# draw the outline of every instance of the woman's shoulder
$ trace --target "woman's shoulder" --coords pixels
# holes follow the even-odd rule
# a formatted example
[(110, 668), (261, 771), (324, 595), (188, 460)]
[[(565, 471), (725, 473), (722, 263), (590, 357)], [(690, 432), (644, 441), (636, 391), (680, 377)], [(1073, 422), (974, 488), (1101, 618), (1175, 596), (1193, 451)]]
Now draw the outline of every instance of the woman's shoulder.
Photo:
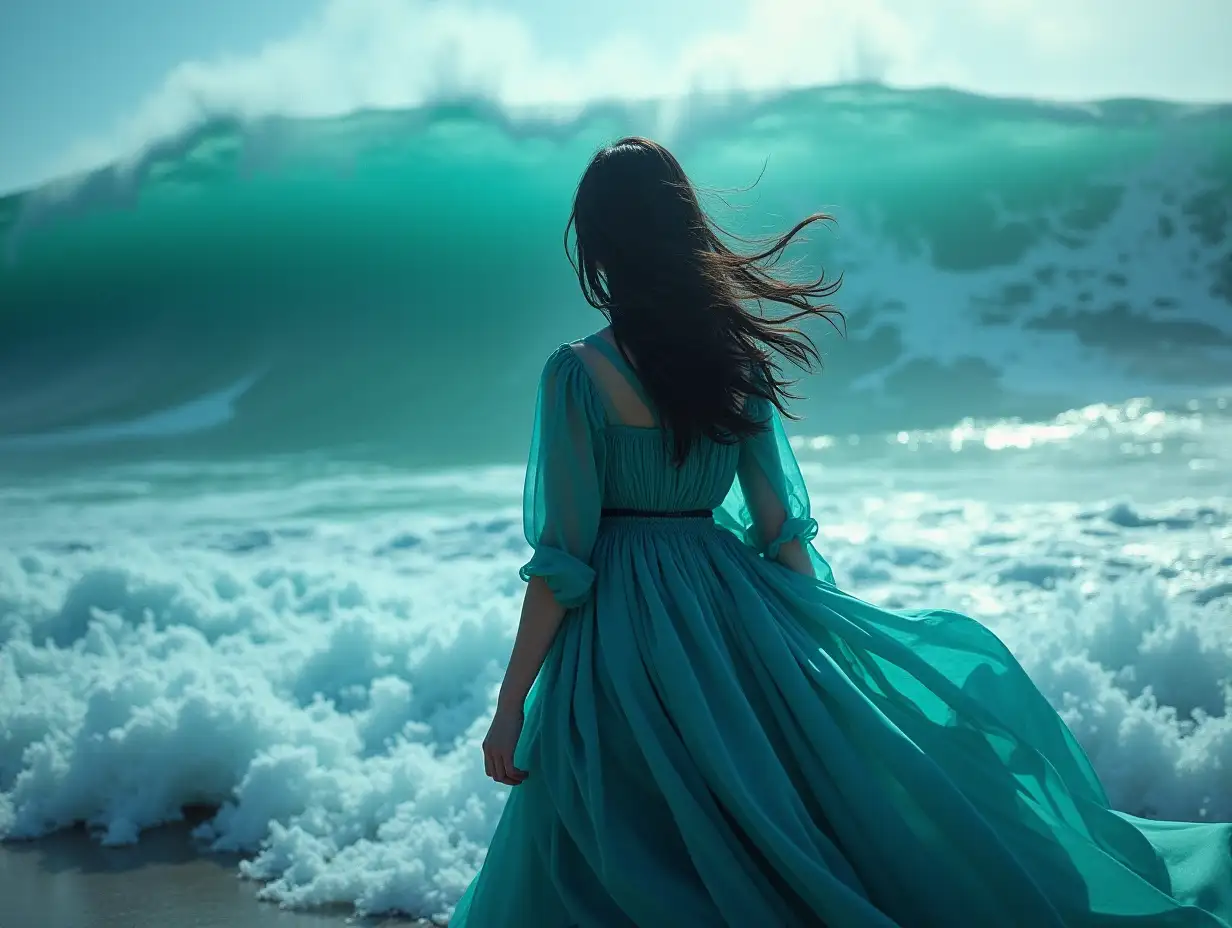
[(543, 368), (545, 375), (552, 372), (573, 369), (580, 361), (577, 348), (582, 342), (567, 342), (559, 345), (548, 355)]
[(602, 340), (612, 341), (610, 326), (605, 326), (586, 335), (572, 340), (559, 346), (553, 354), (558, 353), (566, 349), (570, 350), (577, 354), (584, 352), (588, 346), (592, 345), (595, 341)]
[(602, 418), (602, 400), (585, 359), (586, 353), (592, 350), (587, 343), (591, 336), (584, 339), (563, 343), (553, 350), (546, 360), (541, 377), (541, 389), (557, 396), (571, 396), (597, 418)]
[(555, 369), (563, 366), (568, 367), (581, 364), (583, 359), (593, 342), (598, 339), (609, 339), (610, 326), (606, 326), (585, 336), (560, 344), (550, 353), (545, 364), (545, 369)]
[(543, 379), (572, 381), (576, 387), (588, 382), (583, 356), (587, 350), (587, 340), (593, 336), (563, 343), (556, 347), (548, 356), (543, 367)]

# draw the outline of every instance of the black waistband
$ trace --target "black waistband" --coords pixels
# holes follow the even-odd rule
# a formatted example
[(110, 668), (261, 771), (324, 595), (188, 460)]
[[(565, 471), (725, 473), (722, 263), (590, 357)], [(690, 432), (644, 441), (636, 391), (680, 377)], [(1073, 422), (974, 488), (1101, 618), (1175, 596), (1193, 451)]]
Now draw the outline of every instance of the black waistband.
[(677, 511), (654, 511), (625, 508), (602, 508), (602, 517), (627, 517), (650, 518), (713, 518), (713, 510), (704, 509)]

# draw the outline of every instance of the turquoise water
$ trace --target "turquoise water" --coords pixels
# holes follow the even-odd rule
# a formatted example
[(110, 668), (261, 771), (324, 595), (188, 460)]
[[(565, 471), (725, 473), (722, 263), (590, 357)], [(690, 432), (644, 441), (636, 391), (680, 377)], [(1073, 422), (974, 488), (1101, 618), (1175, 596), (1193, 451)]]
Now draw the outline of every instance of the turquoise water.
[[(596, 145), (629, 131), (666, 139), (699, 183), (725, 193), (708, 200), (720, 218), (741, 232), (768, 232), (815, 208), (832, 212), (839, 222), (798, 251), (803, 266), (847, 275), (840, 301), (851, 323), (846, 342), (820, 331), (828, 370), (804, 385), (806, 433), (862, 432), (947, 425), (963, 417), (1048, 416), (1068, 408), (1140, 394), (1190, 396), (1226, 382), (1232, 339), (1232, 270), (1227, 227), (1232, 204), (1232, 108), (1133, 102), (1081, 106), (991, 99), (958, 93), (852, 86), (678, 105), (615, 105), (569, 116), (511, 114), (480, 105), (365, 113), (319, 121), (214, 122), (90, 176), (0, 200), (0, 449), (8, 459), (110, 457), (245, 455), (330, 448), (429, 465), (511, 460), (522, 454), (534, 377), (548, 349), (597, 325), (565, 262), (560, 240), (574, 183)], [(410, 421), (427, 440), (409, 443)], [(427, 401), (444, 390), (453, 406)]]
[(771, 231), (818, 207), (839, 219), (798, 254), (843, 274), (849, 338), (822, 335), (827, 369), (802, 385), (794, 440), (822, 530), (817, 543), (846, 591), (889, 608), (950, 607), (980, 618), (1006, 642), (1088, 752), (1117, 809), (1173, 820), (1232, 820), (1232, 498), (1232, 377), (1232, 109), (1137, 102), (1076, 106), (853, 86), (678, 106), (628, 105), (551, 118), (464, 106), (246, 125), (216, 121), (110, 169), (0, 201), (0, 841), (42, 835), (85, 821), (103, 842), (127, 843), (194, 804), (219, 809), (196, 833), (204, 845), (251, 856), (242, 870), (282, 905), (447, 913), (482, 860), (506, 797), (484, 774), (480, 748), (517, 622), (527, 550), (520, 523), (523, 459), (537, 374), (551, 347), (599, 323), (579, 295), (560, 244), (573, 186), (594, 147), (629, 130), (664, 138), (701, 184), (738, 190), (708, 197), (720, 218), (747, 232)]

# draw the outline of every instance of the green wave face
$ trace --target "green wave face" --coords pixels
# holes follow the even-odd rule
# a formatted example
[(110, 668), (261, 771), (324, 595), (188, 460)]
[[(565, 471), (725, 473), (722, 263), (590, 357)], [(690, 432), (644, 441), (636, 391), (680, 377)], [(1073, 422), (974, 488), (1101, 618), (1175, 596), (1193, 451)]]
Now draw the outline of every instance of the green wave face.
[(839, 304), (849, 315), (848, 339), (822, 336), (827, 369), (804, 383), (804, 429), (818, 433), (943, 425), (965, 416), (1038, 415), (1096, 400), (1199, 389), (1226, 382), (1232, 334), (1232, 260), (1226, 231), (1232, 206), (1232, 108), (1128, 102), (1085, 107), (854, 86), (787, 93), (770, 98), (599, 108), (569, 119), (515, 117), (480, 105), (362, 114), (322, 121), (215, 122), (162, 144), (131, 164), (0, 201), (0, 453), (229, 455), (360, 446), (430, 465), (510, 459), (521, 453), (537, 371), (548, 350), (601, 324), (580, 295), (560, 244), (575, 182), (597, 145), (631, 132), (666, 140), (707, 195), (717, 218), (740, 233), (765, 234), (819, 208), (839, 221), (797, 251), (801, 269), (845, 273)]

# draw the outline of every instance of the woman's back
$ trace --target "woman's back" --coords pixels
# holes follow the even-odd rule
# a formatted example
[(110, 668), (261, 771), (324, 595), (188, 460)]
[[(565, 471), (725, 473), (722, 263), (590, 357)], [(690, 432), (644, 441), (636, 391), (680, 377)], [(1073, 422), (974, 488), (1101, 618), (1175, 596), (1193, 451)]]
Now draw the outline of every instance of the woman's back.
[(718, 509), (735, 481), (740, 451), (738, 444), (723, 444), (707, 439), (698, 440), (680, 463), (673, 460), (671, 444), (634, 369), (621, 354), (605, 329), (567, 347), (584, 369), (597, 396), (602, 418), (594, 423), (598, 440), (603, 442), (607, 465), (601, 495), (602, 508), (670, 512)]
[[(637, 375), (605, 329), (556, 350), (546, 363), (540, 384), (531, 456), (524, 492), (524, 514), (528, 540), (537, 555), (522, 571), (523, 577), (544, 576), (567, 605), (580, 600), (593, 583), (594, 571), (588, 563), (602, 528), (613, 526), (612, 512), (650, 517), (667, 514), (704, 515), (709, 526), (734, 536), (752, 552), (776, 559), (790, 547), (799, 570), (833, 583), (829, 564), (808, 544), (817, 533), (804, 483), (775, 407), (768, 400), (750, 395), (743, 411), (761, 426), (754, 434), (726, 442), (698, 438), (683, 459), (677, 460), (672, 442)], [(665, 531), (671, 524), (657, 518), (650, 526)]]

